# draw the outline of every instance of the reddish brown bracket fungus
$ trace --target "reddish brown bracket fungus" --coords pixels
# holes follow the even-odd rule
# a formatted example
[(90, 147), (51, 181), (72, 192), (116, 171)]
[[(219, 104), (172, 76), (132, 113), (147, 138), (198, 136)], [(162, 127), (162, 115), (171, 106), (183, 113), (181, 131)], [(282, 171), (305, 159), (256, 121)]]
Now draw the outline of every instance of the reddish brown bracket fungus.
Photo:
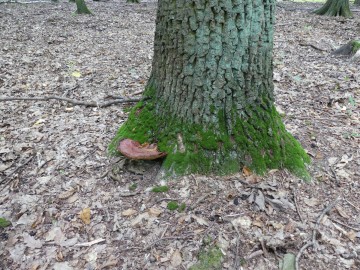
[(161, 158), (167, 155), (167, 153), (163, 152), (159, 152), (156, 144), (147, 144), (149, 143), (140, 144), (139, 142), (129, 139), (125, 139), (120, 141), (118, 148), (117, 148), (119, 152), (125, 156), (130, 159), (139, 160), (152, 160), (156, 159)]

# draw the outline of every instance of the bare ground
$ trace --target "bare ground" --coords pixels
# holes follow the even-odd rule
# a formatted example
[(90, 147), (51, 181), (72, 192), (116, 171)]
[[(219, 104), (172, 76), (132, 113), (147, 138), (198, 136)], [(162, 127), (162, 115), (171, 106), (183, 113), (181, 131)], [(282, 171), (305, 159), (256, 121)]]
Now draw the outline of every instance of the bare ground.
[[(11, 226), (0, 229), (0, 269), (187, 269), (198, 261), (198, 254), (217, 244), (224, 258), (220, 269), (277, 269), (285, 254), (298, 254), (306, 243), (315, 244), (301, 251), (298, 262), (301, 269), (360, 269), (360, 263), (360, 169), (360, 126), (359, 117), (360, 83), (359, 62), (329, 54), (336, 48), (355, 38), (360, 29), (359, 15), (353, 19), (329, 18), (309, 14), (314, 4), (282, 3), (277, 12), (274, 54), (274, 78), (277, 103), (289, 131), (296, 136), (313, 159), (310, 169), (314, 181), (305, 183), (285, 171), (272, 171), (264, 177), (258, 177), (247, 171), (228, 177), (187, 176), (168, 182), (169, 192), (151, 193), (152, 186), (163, 185), (154, 178), (159, 164), (137, 164), (107, 157), (106, 148), (120, 125), (126, 118), (126, 103), (102, 108), (73, 105), (61, 100), (0, 102), (0, 216), (12, 222)], [(54, 95), (77, 100), (103, 102), (110, 95), (132, 97), (142, 91), (150, 72), (156, 4), (126, 5), (124, 1), (88, 2), (95, 16), (74, 16), (75, 5), (62, 1), (57, 4), (42, 3), (25, 5), (0, 4), (0, 98), (28, 96), (35, 97)], [(172, 200), (186, 205), (184, 212), (167, 210), (167, 203)]]

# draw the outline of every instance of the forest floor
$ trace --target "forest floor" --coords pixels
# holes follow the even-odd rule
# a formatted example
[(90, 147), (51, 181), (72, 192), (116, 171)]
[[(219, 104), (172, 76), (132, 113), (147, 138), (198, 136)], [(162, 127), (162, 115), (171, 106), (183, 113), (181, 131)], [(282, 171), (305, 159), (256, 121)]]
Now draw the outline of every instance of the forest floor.
[[(360, 80), (359, 63), (346, 57), (330, 55), (333, 50), (355, 38), (360, 31), (360, 15), (357, 11), (353, 19), (333, 18), (316, 16), (308, 12), (320, 5), (283, 2), (278, 6), (274, 49), (274, 79), (277, 104), (287, 128), (302, 144), (313, 160), (310, 169), (313, 179), (309, 184), (284, 171), (273, 170), (261, 178), (248, 171), (227, 177), (192, 175), (169, 181), (167, 192), (153, 192), (152, 187), (165, 184), (155, 178), (159, 164), (139, 164), (107, 156), (107, 146), (127, 116), (128, 103), (102, 107), (88, 107), (59, 100), (36, 101), (32, 100), (0, 102), (0, 217), (10, 220), (12, 225), (0, 229), (0, 269), (187, 269), (196, 264), (199, 269), (280, 269), (280, 261), (290, 262), (298, 255), (299, 269), (360, 269)], [(27, 4), (0, 4), (0, 97), (34, 97), (53, 96), (100, 103), (111, 100), (111, 96), (139, 97), (150, 74), (155, 22), (156, 4), (151, 2), (134, 5), (113, 0), (105, 2), (87, 2), (95, 16), (74, 16), (75, 5), (67, 2)], [(171, 200), (186, 208), (172, 211), (167, 208)]]

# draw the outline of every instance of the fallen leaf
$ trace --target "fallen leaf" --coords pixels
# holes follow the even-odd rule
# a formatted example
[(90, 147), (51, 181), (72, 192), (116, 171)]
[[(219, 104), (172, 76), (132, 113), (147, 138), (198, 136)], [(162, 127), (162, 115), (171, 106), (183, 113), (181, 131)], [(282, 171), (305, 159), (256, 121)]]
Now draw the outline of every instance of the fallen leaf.
[(234, 227), (241, 227), (243, 229), (249, 229), (251, 227), (252, 223), (252, 221), (250, 217), (246, 216), (241, 216), (243, 217), (239, 217), (231, 221), (231, 223), (232, 223)]
[(181, 254), (179, 250), (175, 250), (172, 254), (171, 257), (170, 262), (173, 267), (175, 267), (180, 266), (182, 262), (182, 258)]
[(31, 249), (41, 248), (42, 246), (42, 241), (40, 240), (36, 240), (32, 235), (31, 237), (28, 233), (24, 233), (23, 236), (24, 244)]
[(199, 225), (203, 225), (208, 226), (208, 222), (204, 219), (195, 215), (191, 215), (192, 218), (196, 220), (196, 221)]
[(345, 235), (353, 242), (357, 236), (357, 233), (353, 230), (351, 230)]
[(123, 217), (124, 216), (131, 216), (137, 213), (137, 211), (133, 209), (129, 208), (130, 209), (125, 210), (121, 213)]
[(249, 167), (244, 166), (242, 170), (244, 176), (246, 177), (251, 175), (252, 173), (252, 172)]
[(307, 205), (312, 207), (318, 205), (319, 203), (318, 199), (314, 197), (309, 199), (308, 198), (304, 198), (305, 205), (306, 203)]
[(160, 215), (163, 211), (161, 209), (155, 208), (149, 208), (149, 209), (148, 211), (150, 216), (156, 217), (160, 216)]
[(70, 189), (64, 192), (59, 195), (59, 199), (67, 199), (73, 195), (76, 191), (76, 189), (74, 188), (70, 188)]
[(291, 253), (287, 253), (286, 255), (285, 253), (283, 260), (281, 261), (281, 265), (280, 269), (283, 270), (295, 270), (295, 263), (296, 259), (295, 255)]
[(339, 214), (341, 216), (347, 219), (349, 219), (349, 217), (346, 213), (343, 208), (339, 206), (335, 206), (335, 208)]
[(90, 208), (86, 208), (82, 210), (79, 214), (80, 219), (86, 224), (88, 224), (86, 225), (90, 224), (91, 213)]
[(72, 76), (76, 78), (77, 78), (81, 77), (81, 73), (79, 71), (75, 71), (71, 73)]
[(138, 225), (139, 224), (144, 220), (148, 220), (149, 218), (149, 214), (150, 213), (147, 212), (143, 213), (134, 218), (131, 222), (131, 226), (133, 226), (133, 227)]

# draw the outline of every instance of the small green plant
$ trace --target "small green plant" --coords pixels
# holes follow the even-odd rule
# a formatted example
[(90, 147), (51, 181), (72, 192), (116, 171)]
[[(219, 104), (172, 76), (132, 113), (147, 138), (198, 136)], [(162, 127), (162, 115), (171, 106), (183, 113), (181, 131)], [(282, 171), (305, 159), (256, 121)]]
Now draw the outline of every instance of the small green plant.
[(199, 262), (188, 269), (192, 270), (221, 270), (222, 268), (222, 261), (223, 255), (221, 251), (218, 247), (214, 246), (209, 249), (209, 250), (201, 252), (199, 256)]
[(132, 191), (136, 190), (137, 186), (136, 182), (135, 184), (134, 182), (133, 184), (129, 186), (129, 190)]
[(177, 202), (173, 201), (171, 201), (167, 204), (167, 208), (172, 211), (176, 210), (176, 208), (177, 210), (179, 206)]
[(183, 202), (179, 207), (178, 211), (181, 212), (183, 212), (185, 210), (186, 206), (185, 202), (184, 204)]
[(12, 223), (4, 218), (0, 218), (0, 228), (4, 228), (10, 226), (11, 224)]
[(152, 192), (160, 193), (162, 192), (166, 192), (170, 189), (169, 188), (168, 186), (155, 186), (157, 187), (153, 187)]

